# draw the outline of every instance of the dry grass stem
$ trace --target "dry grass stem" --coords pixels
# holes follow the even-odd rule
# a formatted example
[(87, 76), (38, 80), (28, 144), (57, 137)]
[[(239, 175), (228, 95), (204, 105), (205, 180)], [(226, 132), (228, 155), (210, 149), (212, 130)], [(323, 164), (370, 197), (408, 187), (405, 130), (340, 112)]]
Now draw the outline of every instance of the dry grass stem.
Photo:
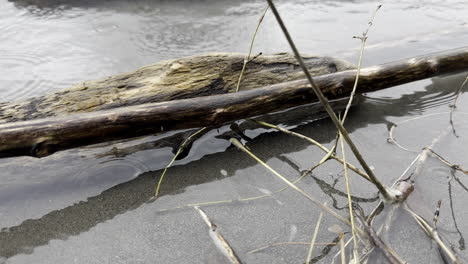
[(313, 250), (320, 226), (323, 215), (323, 212), (321, 212), (317, 221), (314, 231), (311, 241), (310, 245), (306, 259), (306, 264), (309, 264), (311, 259)]
[(267, 0), (273, 13), (279, 24), (293, 52), (313, 90), (320, 102), (324, 107), (333, 122), (338, 129), (342, 134), (352, 151), (356, 158), (359, 162), (367, 174), (370, 178), (372, 182), (378, 189), (384, 198), (388, 201), (394, 201), (395, 199), (392, 194), (388, 192), (386, 187), (379, 181), (372, 170), (368, 165), (340, 121), (335, 114), (328, 101), (321, 91), (319, 87), (317, 87), (306, 66), (290, 35), (274, 4), (273, 4), (272, 0)]
[(354, 244), (353, 253), (354, 263), (360, 264), (359, 263), (358, 246), (358, 242), (357, 242), (355, 225), (354, 221), (353, 208), (351, 196), (350, 181), (349, 183), (348, 169), (346, 161), (345, 151), (343, 139), (340, 132), (340, 142), (342, 154), (343, 163), (345, 180), (347, 195), (349, 211), (351, 225), (353, 242)]
[(222, 234), (218, 232), (217, 227), (209, 218), (207, 214), (200, 208), (197, 206), (195, 206), (194, 209), (197, 210), (200, 215), (209, 228), (209, 232), (210, 236), (213, 240), (218, 249), (222, 251), (223, 255), (225, 255), (228, 260), (233, 264), (239, 264), (243, 263), (241, 262), (228, 242), (222, 235)]
[(154, 197), (157, 198), (159, 194), (160, 188), (165, 175), (169, 167), (173, 166), (172, 165), (180, 154), (184, 149), (192, 140), (193, 138), (207, 129), (207, 127), (203, 127), (191, 135), (181, 144), (176, 153), (172, 159), (165, 168), (159, 179), (158, 183), (156, 188)]
[(251, 55), (255, 39), (261, 24), (269, 8), (269, 6), (268, 4), (258, 22), (254, 33), (250, 43), (249, 50), (247, 57), (244, 60), (242, 69), (240, 73), (236, 87), (236, 92), (240, 91), (239, 90), (243, 75), (245, 71), (246, 67), (246, 66), (250, 60)]

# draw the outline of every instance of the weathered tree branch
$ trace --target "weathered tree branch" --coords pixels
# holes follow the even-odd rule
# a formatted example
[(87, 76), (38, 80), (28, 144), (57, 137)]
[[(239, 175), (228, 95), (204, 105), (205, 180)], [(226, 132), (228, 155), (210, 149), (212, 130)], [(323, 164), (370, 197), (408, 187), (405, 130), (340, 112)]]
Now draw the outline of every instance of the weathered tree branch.
[[(230, 121), (259, 115), (313, 102), (316, 98), (306, 80), (297, 80), (235, 93), (208, 96), (164, 102), (125, 107), (88, 113), (20, 122), (0, 124), (0, 157), (7, 157), (25, 155), (36, 157), (41, 157), (49, 155), (57, 151), (111, 140), (136, 137), (169, 130), (207, 126), (218, 126)], [(468, 47), (414, 58), (362, 69), (358, 89), (360, 93), (378, 90), (439, 75), (464, 71), (468, 70)], [(341, 72), (314, 77), (315, 82), (329, 99), (343, 97), (351, 91), (355, 75), (355, 70)]]

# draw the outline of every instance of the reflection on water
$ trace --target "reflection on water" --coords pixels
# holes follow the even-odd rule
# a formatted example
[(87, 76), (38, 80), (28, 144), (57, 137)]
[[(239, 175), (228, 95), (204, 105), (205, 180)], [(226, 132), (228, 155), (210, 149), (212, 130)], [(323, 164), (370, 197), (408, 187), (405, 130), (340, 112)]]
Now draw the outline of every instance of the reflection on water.
[[(204, 245), (198, 218), (186, 207), (177, 210), (159, 211), (195, 202), (230, 200), (222, 205), (206, 207), (242, 259), (249, 263), (275, 263), (302, 262), (307, 248), (276, 247), (251, 254), (246, 253), (270, 242), (310, 241), (318, 211), (288, 190), (263, 200), (241, 201), (237, 199), (271, 192), (283, 187), (253, 161), (229, 146), (229, 137), (241, 138), (260, 157), (292, 179), (322, 157), (321, 153), (301, 140), (258, 127), (247, 121), (240, 121), (202, 134), (170, 170), (162, 189), (162, 197), (155, 202), (151, 200), (157, 178), (178, 147), (193, 131), (177, 131), (136, 140), (67, 151), (39, 160), (28, 158), (0, 160), (0, 256), (9, 257), (12, 263), (56, 263), (61, 262), (97, 263), (111, 260), (117, 263), (134, 262), (151, 263), (157, 258), (169, 263), (189, 258), (196, 262), (209, 262), (212, 250), (200, 251), (196, 245)], [(57, 90), (78, 82), (130, 70), (159, 60), (215, 51), (245, 52), (258, 17), (265, 5), (262, 1), (131, 1), (112, 0), (106, 1), (38, 0), (2, 0), (0, 4), (0, 28), (3, 37), (0, 43), (0, 101), (16, 100)], [(365, 95), (347, 122), (347, 127), (379, 174), (388, 185), (404, 170), (414, 156), (386, 143), (387, 126), (416, 115), (446, 111), (465, 74), (427, 80)], [(467, 41), (466, 17), (459, 11), (467, 7), (464, 1), (414, 1), (385, 2), (372, 29), (364, 63), (368, 65), (465, 45)], [(355, 59), (359, 43), (351, 38), (361, 31), (375, 5), (373, 1), (277, 1), (302, 51)], [(432, 158), (416, 183), (416, 189), (408, 204), (430, 220), (437, 200), (443, 199), (439, 224), (444, 237), (457, 250), (464, 250), (464, 238), (468, 228), (463, 203), (466, 199), (466, 175), (454, 171)], [(406, 214), (399, 208), (392, 216), (397, 220), (385, 235), (392, 246), (411, 263), (438, 263), (437, 251), (426, 256), (414, 252), (413, 245), (419, 242), (422, 253), (430, 242)], [(346, 208), (346, 199), (341, 166), (329, 162), (299, 183), (301, 187), (336, 208)], [(309, 109), (292, 115), (272, 116), (275, 121), (326, 144), (335, 139), (335, 130), (328, 120), (311, 121), (321, 117), (304, 115)], [(399, 142), (419, 147), (427, 145), (433, 131), (447, 125), (441, 117), (398, 127)], [(272, 17), (267, 15), (259, 34), (254, 52), (277, 52), (289, 50)], [(466, 166), (466, 139), (450, 137), (443, 140), (436, 150), (449, 160)], [(354, 201), (359, 202), (367, 212), (377, 200), (375, 188), (357, 178), (352, 187)], [(331, 258), (336, 252), (335, 246), (320, 246), (314, 259)], [(327, 225), (317, 239), (323, 242), (336, 242), (336, 236), (326, 231)], [(468, 133), (466, 123), (459, 121), (457, 131), (461, 136)], [(465, 111), (466, 100), (463, 96), (458, 111)], [(391, 214), (385, 210), (381, 215), (383, 221)], [(89, 252), (94, 252), (93, 259), (88, 259)]]
[[(416, 91), (410, 94), (403, 94), (397, 99), (399, 103), (398, 109), (393, 109), (390, 114), (394, 116), (421, 115), (431, 109), (452, 104), (455, 97), (455, 92), (457, 88), (463, 82), (466, 77), (467, 73), (461, 73), (456, 75), (441, 77), (436, 77), (431, 79), (431, 84), (425, 86), (424, 90)], [(396, 99), (390, 97), (390, 98), (379, 96), (375, 97), (371, 96), (366, 98), (366, 101), (370, 103), (379, 105), (379, 108), (383, 111), (394, 108)], [(401, 114), (396, 114), (398, 110)]]

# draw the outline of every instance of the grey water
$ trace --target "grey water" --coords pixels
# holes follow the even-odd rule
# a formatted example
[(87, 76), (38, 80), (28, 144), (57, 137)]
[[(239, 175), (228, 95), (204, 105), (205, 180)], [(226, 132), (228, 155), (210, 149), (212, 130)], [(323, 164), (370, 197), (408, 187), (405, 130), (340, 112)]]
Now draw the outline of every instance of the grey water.
[[(23, 157), (0, 160), (0, 263), (172, 263), (189, 261), (193, 263), (228, 263), (193, 204), (210, 203), (201, 206), (230, 244), (243, 263), (305, 263), (310, 240), (321, 210), (291, 189), (275, 193), (285, 185), (263, 167), (231, 145), (228, 140), (232, 136), (240, 137), (253, 152), (292, 181), (324, 156), (318, 149), (299, 139), (271, 130), (248, 126), (247, 122), (241, 121), (208, 132), (194, 142), (188, 152), (170, 168), (163, 184), (161, 197), (155, 201), (151, 199), (159, 176), (181, 143), (194, 130), (178, 131), (134, 140), (64, 151), (42, 159)], [(265, 1), (189, 0), (172, 1), (72, 0), (0, 0), (0, 101), (22, 100), (66, 88), (80, 82), (120, 73), (163, 60), (212, 52), (246, 52), (258, 20), (266, 5)], [(275, 1), (301, 52), (334, 56), (357, 63), (361, 42), (353, 37), (361, 35), (377, 5), (383, 3), (371, 28), (363, 60), (365, 66), (461, 47), (468, 43), (467, 2), (452, 0), (345, 1), (282, 0)], [(448, 130), (450, 105), (467, 73), (424, 80), (361, 96), (345, 124), (368, 161), (385, 184), (390, 185), (402, 174), (422, 149), (441, 134), (445, 134), (432, 149), (452, 163), (467, 169), (468, 98), (462, 93), (454, 118), (457, 136)], [(415, 189), (407, 204), (431, 222), (438, 200), (442, 200), (438, 228), (444, 240), (464, 262), (468, 258), (464, 240), (468, 232), (468, 213), (464, 202), (468, 199), (468, 176), (447, 166), (434, 157), (428, 157), (415, 179)], [(443, 255), (402, 207), (387, 206), (377, 219), (375, 227), (384, 226), (381, 237), (408, 263), (443, 263)], [(344, 216), (348, 216), (345, 184), (342, 165), (329, 161), (299, 182), (298, 186)], [(328, 230), (337, 223), (345, 232), (350, 229), (330, 216), (324, 215), (312, 260), (321, 263), (340, 262), (335, 233)], [(283, 120), (283, 125), (331, 147), (336, 133), (330, 120), (310, 117), (306, 120)], [(256, 39), (253, 54), (290, 51), (271, 13), (267, 13)], [(351, 175), (352, 198), (369, 214), (379, 200), (376, 188), (355, 175)], [(390, 125), (400, 122), (394, 132), (395, 139), (410, 152), (387, 142)], [(380, 252), (373, 250), (370, 263), (386, 263)], [(273, 194), (256, 200), (246, 198)], [(356, 164), (348, 150), (347, 159)]]

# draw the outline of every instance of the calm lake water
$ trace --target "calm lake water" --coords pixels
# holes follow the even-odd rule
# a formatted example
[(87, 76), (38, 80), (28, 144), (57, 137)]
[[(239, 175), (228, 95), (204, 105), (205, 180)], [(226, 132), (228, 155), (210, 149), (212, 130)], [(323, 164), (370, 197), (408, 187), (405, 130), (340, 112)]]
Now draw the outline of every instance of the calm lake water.
[[(218, 263), (228, 263), (218, 246), (214, 243), (203, 220), (191, 204), (220, 201), (201, 207), (213, 221), (244, 263), (305, 263), (309, 243), (321, 211), (304, 197), (289, 189), (260, 199), (244, 199), (272, 193), (284, 187), (283, 183), (245, 154), (232, 147), (227, 139), (235, 134), (228, 125), (206, 133), (192, 145), (189, 153), (169, 170), (162, 187), (162, 196), (156, 201), (151, 200), (157, 179), (179, 145), (194, 130), (178, 131), (131, 141), (64, 151), (42, 159), (24, 157), (0, 160), (0, 263)], [(60, 90), (79, 82), (124, 72), (162, 60), (210, 52), (247, 52), (250, 39), (266, 3), (262, 1), (192, 0), (177, 1), (63, 0), (0, 0), (0, 101), (20, 100)], [(356, 63), (361, 42), (352, 36), (362, 34), (372, 13), (379, 3), (383, 4), (370, 31), (363, 62), (366, 66), (464, 46), (468, 41), (468, 2), (452, 0), (345, 1), (282, 0), (276, 3), (301, 52), (335, 56)], [(433, 78), (365, 95), (351, 113), (346, 125), (365, 157), (385, 184), (390, 185), (402, 174), (422, 149), (443, 133), (433, 149), (452, 163), (468, 169), (468, 125), (467, 96), (461, 95), (454, 118), (458, 138), (451, 132), (447, 110), (467, 73)], [(442, 200), (438, 227), (445, 242), (465, 261), (468, 257), (464, 240), (468, 233), (468, 213), (465, 202), (468, 198), (468, 175), (453, 170), (434, 157), (428, 157), (414, 178), (415, 190), (408, 201), (409, 206), (431, 222), (438, 200)], [(258, 156), (292, 181), (321, 159), (323, 152), (299, 139), (274, 131), (249, 127), (243, 131), (245, 144)], [(443, 263), (437, 248), (402, 207), (387, 206), (374, 223), (376, 229), (383, 225), (382, 237), (408, 263)], [(347, 218), (346, 190), (342, 166), (330, 160), (298, 183), (299, 187)], [(313, 255), (314, 261), (328, 263), (341, 261), (336, 255), (340, 247), (328, 244), (337, 242), (337, 234), (328, 230), (337, 223), (345, 232), (350, 229), (324, 214)], [(290, 50), (272, 15), (268, 12), (261, 26), (253, 52), (274, 53)], [(331, 147), (336, 130), (328, 119), (313, 122), (286, 120), (289, 127)], [(361, 178), (351, 175), (351, 193), (368, 214), (378, 202), (377, 190)], [(394, 136), (407, 151), (387, 142), (390, 124), (408, 120), (395, 129)], [(371, 263), (386, 263), (379, 250), (371, 253)], [(347, 158), (356, 165), (349, 151)], [(240, 129), (247, 123), (238, 121)]]

